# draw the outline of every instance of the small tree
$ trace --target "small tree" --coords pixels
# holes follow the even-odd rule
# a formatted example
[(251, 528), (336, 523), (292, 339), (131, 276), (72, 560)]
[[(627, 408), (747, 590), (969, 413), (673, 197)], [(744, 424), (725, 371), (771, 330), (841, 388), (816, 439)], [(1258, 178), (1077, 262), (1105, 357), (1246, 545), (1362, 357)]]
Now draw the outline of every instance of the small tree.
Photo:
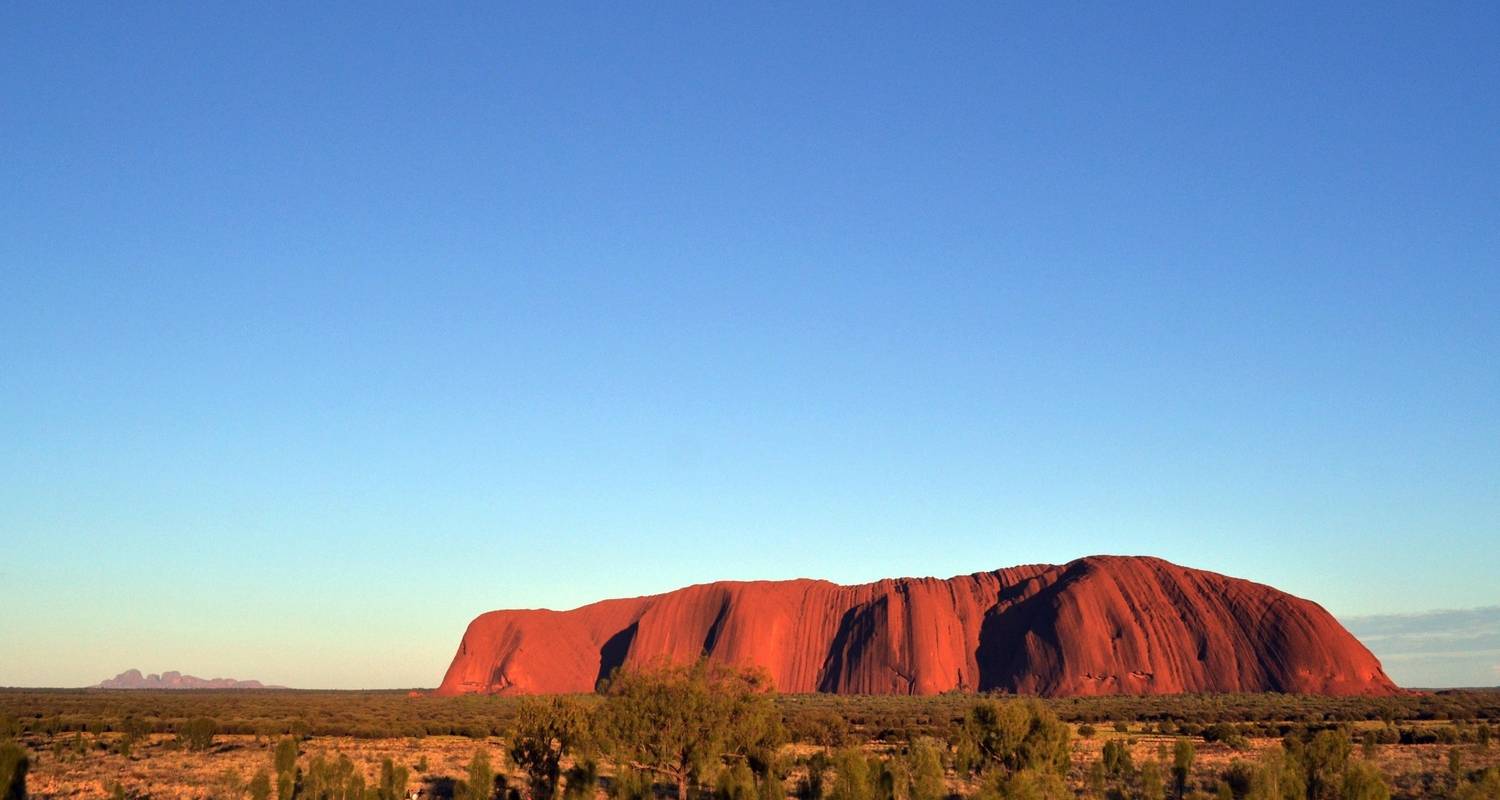
[(1134, 767), (1128, 745), (1123, 740), (1113, 739), (1105, 743), (1102, 754), (1102, 762), (1106, 771), (1111, 777), (1120, 778), (1127, 778), (1134, 774)]
[(404, 766), (394, 764), (391, 758), (385, 758), (382, 763), (381, 768), (380, 782), (376, 791), (377, 800), (405, 800), (409, 775), (408, 769)]
[(1172, 773), (1177, 796), (1181, 798), (1185, 796), (1195, 757), (1195, 749), (1192, 742), (1185, 738), (1177, 740), (1174, 746)]
[(256, 772), (249, 782), (247, 789), (251, 800), (270, 800), (272, 789), (270, 775), (262, 768)]
[(217, 725), (213, 719), (205, 717), (198, 717), (186, 721), (179, 726), (177, 733), (177, 741), (192, 751), (201, 751), (206, 750), (212, 745), (213, 739), (217, 731)]
[(131, 714), (127, 714), (122, 721), (120, 728), (123, 735), (117, 742), (116, 749), (122, 756), (129, 758), (136, 743), (146, 740), (150, 732), (150, 726), (143, 720)]
[(600, 733), (619, 764), (658, 775), (674, 782), (679, 800), (687, 800), (690, 787), (712, 775), (726, 760), (746, 759), (752, 769), (769, 765), (785, 736), (767, 678), (759, 671), (739, 670), (701, 660), (693, 665), (660, 664), (645, 670), (620, 671), (610, 680), (600, 719)]
[(1051, 710), (1036, 700), (1006, 701), (981, 701), (971, 708), (964, 721), (960, 734), (961, 759), (971, 771), (982, 772), (997, 768), (1007, 775), (1025, 769), (1057, 774), (1067, 773), (1070, 757), (1069, 743), (1070, 731)]
[(1500, 797), (1500, 767), (1489, 767), (1474, 778), (1460, 784), (1452, 795), (1455, 800), (1493, 800)]
[(1304, 749), (1302, 756), (1307, 782), (1308, 800), (1337, 800), (1352, 750), (1352, 744), (1347, 734), (1339, 730), (1325, 730), (1317, 733)]
[(1061, 775), (1054, 771), (1024, 768), (998, 781), (996, 794), (1003, 800), (1073, 800), (1074, 796)]
[(1284, 750), (1272, 750), (1263, 754), (1252, 771), (1249, 792), (1244, 796), (1249, 800), (1285, 800), (1289, 798), (1306, 798), (1305, 779), (1299, 766), (1299, 762)]
[(296, 793), (298, 797), (307, 800), (364, 800), (365, 784), (363, 775), (346, 755), (340, 754), (337, 759), (330, 761), (320, 754), (313, 757)]
[(653, 800), (653, 787), (650, 773), (627, 767), (617, 771), (610, 785), (610, 795), (616, 800)]
[(913, 741), (907, 753), (907, 774), (909, 782), (908, 796), (909, 800), (939, 800), (947, 794), (945, 782), (945, 770), (943, 762), (943, 753), (936, 741), (926, 736)]
[(276, 788), (278, 800), (293, 800), (296, 793), (300, 776), (297, 764), (299, 754), (297, 740), (291, 737), (282, 739), (277, 745), (274, 754), (274, 764), (276, 775)]
[(1340, 798), (1344, 800), (1389, 800), (1390, 792), (1383, 776), (1374, 765), (1363, 761), (1350, 762), (1343, 777)]
[(1141, 788), (1139, 796), (1142, 800), (1165, 800), (1166, 792), (1160, 762), (1153, 760), (1148, 760), (1142, 766), (1140, 772), (1140, 780)]
[(546, 700), (528, 699), (521, 704), (510, 732), (510, 746), (508, 754), (512, 762), (525, 774), (530, 800), (554, 800), (561, 775), (561, 762), (584, 743), (590, 726), (587, 713), (576, 701), (554, 697)]
[(872, 789), (868, 762), (860, 751), (852, 747), (838, 752), (833, 759), (834, 778), (831, 789), (827, 795), (828, 800), (872, 800)]
[(757, 789), (754, 775), (747, 764), (741, 761), (728, 768), (721, 771), (715, 789), (715, 797), (719, 800), (757, 800)]
[(574, 764), (564, 774), (563, 796), (564, 800), (594, 800), (599, 783), (599, 772), (597, 762), (590, 758), (576, 758)]
[(0, 800), (25, 800), (27, 795), (26, 780), (29, 764), (28, 752), (14, 742), (2, 742), (0, 746)]
[(494, 794), (495, 782), (495, 777), (488, 754), (483, 747), (477, 748), (467, 767), (467, 779), (461, 787), (463, 800), (490, 800)]

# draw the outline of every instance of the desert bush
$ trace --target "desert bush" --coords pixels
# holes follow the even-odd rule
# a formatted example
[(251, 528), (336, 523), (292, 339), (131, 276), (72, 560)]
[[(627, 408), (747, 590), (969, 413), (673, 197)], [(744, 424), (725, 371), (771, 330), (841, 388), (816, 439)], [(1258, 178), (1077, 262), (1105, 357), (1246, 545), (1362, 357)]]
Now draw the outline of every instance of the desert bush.
[(1352, 744), (1346, 732), (1339, 730), (1325, 730), (1317, 733), (1300, 751), (1298, 760), (1305, 776), (1309, 800), (1336, 800), (1342, 788), (1343, 780), (1352, 750)]
[(1140, 768), (1140, 788), (1137, 794), (1139, 800), (1164, 800), (1166, 794), (1161, 765), (1156, 761), (1148, 761)]
[(675, 784), (679, 800), (687, 800), (689, 789), (716, 772), (727, 758), (746, 758), (753, 763), (769, 763), (785, 737), (768, 679), (762, 672), (737, 670), (701, 661), (689, 666), (658, 665), (647, 669), (617, 672), (610, 682), (599, 716), (599, 735), (617, 761), (667, 778)]
[(974, 800), (1071, 800), (1074, 796), (1061, 776), (1055, 772), (1024, 768), (1010, 774), (995, 773), (984, 783)]
[(1361, 760), (1349, 763), (1342, 777), (1339, 797), (1343, 800), (1388, 800), (1390, 795), (1389, 789), (1383, 776), (1373, 764)]
[(0, 800), (25, 800), (27, 795), (26, 782), (30, 763), (27, 751), (13, 742), (2, 742), (0, 746)]
[(1459, 784), (1453, 794), (1454, 800), (1500, 800), (1500, 767), (1491, 767), (1482, 771), (1477, 775)]
[(945, 772), (943, 761), (943, 752), (938, 742), (928, 737), (922, 737), (912, 742), (905, 755), (906, 765), (907, 789), (906, 795), (909, 800), (938, 800), (946, 795)]
[(247, 786), (238, 770), (231, 767), (224, 770), (215, 781), (214, 790), (210, 795), (216, 800), (242, 800), (246, 793)]
[(795, 795), (802, 800), (818, 800), (824, 796), (826, 788), (826, 774), (830, 767), (830, 757), (824, 752), (817, 752), (805, 760), (806, 770), (806, 775), (799, 783)]
[(321, 753), (312, 758), (297, 793), (298, 800), (364, 800), (366, 788), (363, 773), (357, 770), (351, 760), (341, 753), (335, 761), (328, 761)]
[(376, 800), (405, 800), (409, 775), (408, 769), (404, 766), (395, 764), (390, 758), (384, 758), (381, 765), (379, 782), (376, 788)]
[(960, 760), (967, 770), (982, 773), (997, 769), (1007, 774), (1026, 769), (1042, 772), (1065, 773), (1069, 763), (1069, 729), (1046, 706), (1035, 700), (1015, 701), (985, 700), (972, 706), (960, 731)]
[(1113, 777), (1130, 777), (1134, 772), (1134, 767), (1132, 761), (1129, 747), (1122, 740), (1114, 739), (1105, 743), (1102, 752), (1102, 764), (1107, 774)]
[(1235, 725), (1225, 722), (1219, 722), (1204, 728), (1201, 735), (1206, 742), (1218, 742), (1223, 743), (1237, 750), (1243, 750), (1248, 748), (1248, 742), (1240, 730)]
[(849, 725), (847, 719), (835, 710), (826, 708), (796, 710), (785, 715), (785, 722), (790, 738), (795, 741), (817, 744), (827, 748), (840, 748), (847, 742), (849, 735)]
[(276, 791), (278, 800), (293, 800), (296, 793), (300, 777), (297, 761), (299, 753), (297, 740), (293, 738), (283, 738), (276, 746), (273, 758), (276, 780)]
[(1174, 742), (1172, 774), (1176, 795), (1180, 798), (1184, 796), (1189, 782), (1196, 753), (1191, 740), (1183, 738)]
[(563, 800), (594, 800), (599, 783), (599, 770), (597, 762), (588, 758), (579, 758), (564, 774)]
[(212, 745), (214, 737), (217, 731), (217, 723), (212, 718), (204, 717), (196, 717), (179, 724), (177, 731), (177, 742), (191, 751), (200, 751), (207, 750)]
[(1245, 796), (1248, 800), (1284, 800), (1289, 797), (1295, 800), (1306, 797), (1306, 781), (1298, 763), (1287, 755), (1284, 750), (1272, 750), (1263, 754), (1253, 767), (1250, 774), (1250, 784)]
[(466, 769), (466, 780), (457, 787), (460, 800), (491, 800), (495, 793), (495, 775), (487, 751), (482, 748), (477, 748)]
[(529, 800), (553, 800), (559, 787), (562, 761), (581, 748), (589, 734), (590, 722), (587, 711), (577, 702), (566, 698), (553, 697), (545, 699), (529, 698), (519, 710), (509, 734), (510, 745), (507, 752), (513, 764), (525, 774)]
[(738, 762), (731, 767), (721, 770), (716, 785), (714, 795), (717, 800), (757, 800), (758, 794), (754, 775), (745, 762)]
[(873, 795), (868, 762), (861, 751), (856, 748), (847, 748), (836, 753), (833, 759), (833, 779), (826, 797), (830, 800), (873, 800)]
[(618, 769), (610, 786), (610, 795), (615, 800), (653, 800), (653, 787), (650, 773), (628, 767)]
[[(174, 722), (204, 715), (218, 720), (220, 734), (351, 736), (499, 735), (508, 728), (519, 698), (494, 696), (408, 697), (405, 692), (290, 691), (222, 692), (100, 692), (0, 689), (0, 719), (14, 719), (25, 733), (48, 734), (81, 731), (121, 732), (120, 722), (129, 714), (146, 719), (156, 732), (175, 730)], [(1044, 703), (1064, 721), (1106, 727), (1104, 720), (1126, 720), (1137, 731), (1146, 724), (1189, 735), (1217, 722), (1254, 723), (1267, 735), (1286, 734), (1282, 727), (1359, 720), (1388, 721), (1391, 725), (1408, 720), (1454, 720), (1468, 726), (1448, 734), (1464, 742), (1478, 741), (1481, 727), (1500, 719), (1500, 692), (1461, 690), (1384, 698), (1303, 696), (1260, 694), (1083, 697), (1048, 699)], [(819, 743), (799, 726), (799, 715), (812, 714), (846, 723), (847, 740), (833, 746), (864, 742), (886, 733), (912, 738), (925, 735), (948, 739), (962, 722), (975, 696), (956, 692), (943, 695), (870, 697), (819, 695), (784, 696), (776, 699), (798, 741)], [(1424, 736), (1437, 743), (1441, 733), (1410, 728), (1407, 736)]]
[(247, 785), (247, 792), (251, 800), (269, 800), (272, 792), (271, 776), (264, 770), (258, 770)]

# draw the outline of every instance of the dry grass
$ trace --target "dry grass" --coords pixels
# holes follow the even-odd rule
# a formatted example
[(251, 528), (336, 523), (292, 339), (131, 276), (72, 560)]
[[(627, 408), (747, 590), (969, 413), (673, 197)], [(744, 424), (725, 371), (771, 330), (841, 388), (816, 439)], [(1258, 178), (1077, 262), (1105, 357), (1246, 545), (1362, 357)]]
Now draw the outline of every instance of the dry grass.
[[(271, 771), (275, 739), (244, 735), (219, 736), (209, 751), (193, 752), (175, 748), (171, 735), (154, 735), (148, 744), (138, 744), (129, 758), (93, 746), (97, 741), (111, 742), (115, 735), (105, 734), (99, 737), (83, 736), (91, 746), (86, 754), (53, 755), (51, 739), (28, 742), (31, 751), (39, 756), (29, 776), (28, 789), (33, 798), (107, 798), (117, 782), (131, 796), (148, 795), (155, 800), (175, 798), (242, 798), (225, 776), (232, 772), (241, 786), (260, 770)], [(421, 739), (357, 739), (345, 737), (316, 737), (301, 744), (304, 761), (320, 753), (327, 757), (348, 756), (364, 773), (368, 782), (374, 783), (382, 760), (388, 758), (411, 769), (411, 788), (421, 788), (424, 780), (460, 776), (478, 748), (488, 749), (493, 764), (504, 763), (499, 739), (476, 740), (463, 737), (425, 737)], [(72, 734), (56, 737), (67, 746), (74, 741)], [(427, 769), (419, 774), (416, 765), (425, 758)]]
[[(209, 751), (191, 752), (176, 748), (170, 735), (153, 735), (147, 743), (138, 744), (129, 759), (99, 746), (112, 742), (117, 734), (82, 735), (88, 749), (83, 755), (67, 753), (60, 757), (51, 752), (55, 741), (70, 749), (75, 741), (73, 733), (51, 737), (30, 737), (27, 744), (39, 757), (28, 782), (32, 796), (42, 798), (106, 798), (117, 783), (131, 796), (148, 796), (156, 800), (245, 797), (225, 775), (232, 772), (240, 787), (259, 770), (270, 768), (275, 738), (244, 735), (220, 735)], [(495, 766), (505, 765), (502, 740), (438, 736), (421, 738), (361, 739), (346, 737), (315, 737), (302, 744), (304, 762), (318, 753), (335, 759), (340, 753), (349, 757), (372, 783), (384, 758), (411, 769), (411, 789), (426, 788), (430, 797), (445, 778), (460, 779), (477, 748), (485, 748)], [(1444, 795), (1451, 784), (1447, 763), (1452, 745), (1382, 745), (1372, 757), (1403, 797)], [(1175, 737), (1151, 734), (1124, 734), (1110, 731), (1074, 740), (1074, 787), (1081, 788), (1085, 769), (1100, 758), (1104, 742), (1113, 739), (1130, 741), (1133, 761), (1138, 765), (1157, 758), (1168, 764)], [(1197, 740), (1194, 784), (1210, 787), (1234, 760), (1251, 760), (1280, 745), (1278, 738), (1253, 738), (1245, 751)], [(1471, 769), (1500, 764), (1500, 746), (1483, 750), (1464, 745), (1464, 763)], [(790, 757), (807, 756), (821, 748), (801, 743), (787, 748)], [(799, 770), (787, 784), (794, 786)], [(963, 789), (955, 779), (951, 788)], [(415, 768), (425, 760), (426, 770)]]

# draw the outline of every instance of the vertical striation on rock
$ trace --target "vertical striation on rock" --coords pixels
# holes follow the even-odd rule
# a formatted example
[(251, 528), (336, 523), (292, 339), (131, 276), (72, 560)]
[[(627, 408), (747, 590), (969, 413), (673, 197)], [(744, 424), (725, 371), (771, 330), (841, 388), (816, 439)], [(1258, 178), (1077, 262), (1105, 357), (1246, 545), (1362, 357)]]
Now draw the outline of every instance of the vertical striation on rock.
[(902, 578), (852, 586), (809, 580), (710, 583), (646, 597), (602, 601), (569, 611), (525, 610), (487, 612), (470, 622), (438, 693), (480, 693), (529, 694), (591, 691), (615, 669), (666, 659), (681, 662), (704, 657), (723, 663), (764, 668), (781, 692), (827, 692), (853, 694), (934, 694), (952, 690), (994, 691), (1051, 696), (1256, 691), (1346, 695), (1398, 692), (1374, 656), (1319, 605), (1263, 585), (1146, 557), (1092, 556), (1061, 565), (1028, 565), (950, 578)]

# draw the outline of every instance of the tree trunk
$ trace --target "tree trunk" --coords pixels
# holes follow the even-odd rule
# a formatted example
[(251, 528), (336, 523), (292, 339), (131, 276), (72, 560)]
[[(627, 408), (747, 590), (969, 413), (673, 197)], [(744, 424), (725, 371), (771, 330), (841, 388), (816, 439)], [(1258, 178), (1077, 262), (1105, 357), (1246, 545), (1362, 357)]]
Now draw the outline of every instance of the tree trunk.
[(686, 774), (681, 774), (677, 776), (677, 796), (678, 800), (688, 800), (688, 784)]

